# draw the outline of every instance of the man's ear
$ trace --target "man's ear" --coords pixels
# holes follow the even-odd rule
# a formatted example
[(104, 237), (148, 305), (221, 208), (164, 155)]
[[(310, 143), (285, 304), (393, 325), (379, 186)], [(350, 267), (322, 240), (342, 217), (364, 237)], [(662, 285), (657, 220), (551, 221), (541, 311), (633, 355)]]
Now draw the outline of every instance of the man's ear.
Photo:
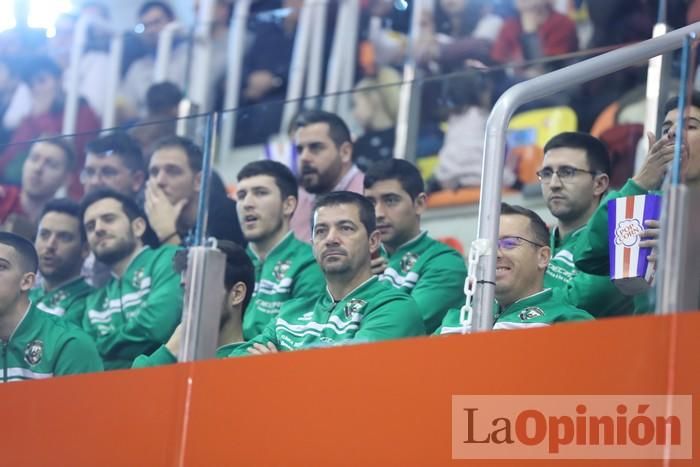
[(89, 244), (86, 239), (81, 248), (80, 254), (83, 261), (88, 257), (91, 251), (90, 248)]
[(234, 284), (230, 291), (228, 295), (228, 303), (230, 307), (234, 307), (242, 304), (244, 300), (247, 290), (247, 285), (243, 282), (239, 281)]
[(138, 217), (131, 221), (131, 226), (134, 236), (141, 239), (146, 230), (146, 221), (143, 217)]
[(141, 170), (136, 170), (131, 172), (131, 188), (134, 193), (138, 193), (144, 186), (146, 178), (145, 173)]
[(414, 207), (417, 215), (420, 216), (424, 213), (427, 207), (427, 194), (422, 192), (415, 198), (414, 203)]
[(20, 282), (20, 292), (27, 292), (32, 289), (35, 283), (36, 279), (36, 274), (32, 272), (24, 273)]
[(543, 246), (545, 247), (540, 247), (537, 253), (537, 263), (538, 269), (542, 270), (546, 269), (550, 261), (551, 257), (551, 250), (549, 246)]
[(289, 195), (285, 200), (284, 198), (283, 203), (282, 210), (285, 217), (291, 218), (297, 206), (298, 202), (297, 197)]
[(343, 143), (339, 148), (339, 152), (342, 162), (348, 164), (352, 162), (353, 146), (351, 142), (347, 141)]
[(594, 177), (594, 182), (593, 193), (595, 197), (601, 197), (608, 190), (610, 182), (609, 176), (606, 174), (599, 174)]
[(381, 246), (381, 234), (379, 230), (374, 230), (369, 236), (370, 255), (374, 254), (378, 251)]

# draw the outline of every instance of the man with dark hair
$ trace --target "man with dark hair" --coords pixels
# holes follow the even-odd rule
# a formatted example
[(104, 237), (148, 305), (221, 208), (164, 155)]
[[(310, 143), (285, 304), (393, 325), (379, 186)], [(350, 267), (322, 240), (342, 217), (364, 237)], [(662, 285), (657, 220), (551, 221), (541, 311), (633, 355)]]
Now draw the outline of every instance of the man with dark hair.
[(548, 243), (552, 251), (552, 257), (545, 275), (545, 287), (551, 288), (565, 300), (597, 317), (630, 314), (633, 310), (632, 300), (621, 293), (607, 277), (588, 274), (574, 267), (582, 246), (586, 241), (586, 225), (607, 191), (609, 183), (610, 161), (607, 148), (604, 143), (589, 134), (577, 132), (565, 132), (555, 136), (545, 144), (543, 165), (538, 173), (543, 195), (552, 214), (559, 221), (553, 229)]
[(22, 182), (21, 187), (9, 186), (2, 186), (0, 198), (0, 224), (3, 230), (19, 234), (29, 239), (33, 239), (36, 232), (36, 224), (46, 203), (53, 198), (60, 189), (68, 187), (71, 177), (71, 170), (75, 162), (75, 155), (72, 148), (62, 139), (53, 139), (33, 143), (25, 160), (22, 167)]
[[(224, 277), (225, 300), (222, 306), (221, 320), (217, 345), (217, 357), (225, 357), (229, 354), (231, 346), (235, 346), (243, 341), (242, 320), (253, 295), (255, 284), (255, 276), (254, 267), (245, 250), (233, 242), (222, 241), (217, 243), (216, 247), (226, 255), (226, 263)], [(183, 330), (180, 324), (167, 343), (156, 351), (150, 356), (140, 355), (133, 363), (133, 368), (149, 367), (177, 362), (177, 357), (180, 350)], [(184, 273), (186, 266), (186, 255), (181, 255), (185, 260), (178, 264), (178, 269)]]
[(106, 285), (93, 293), (87, 298), (83, 327), (94, 338), (107, 369), (129, 368), (135, 356), (149, 354), (167, 341), (180, 320), (182, 299), (178, 276), (173, 267), (173, 258), (178, 248), (169, 244), (158, 247), (157, 237), (150, 227), (147, 218), (132, 198), (118, 192), (107, 190), (98, 190), (88, 194), (81, 204), (82, 220), (90, 247), (96, 258), (110, 267), (112, 277)]
[(291, 226), (298, 239), (307, 242), (311, 240), (311, 213), (316, 195), (345, 190), (362, 194), (363, 174), (352, 162), (353, 145), (348, 127), (342, 119), (336, 115), (328, 112), (314, 110), (301, 113), (294, 123), (295, 133), (294, 138), (297, 157), (297, 173), (301, 186), (299, 193), (299, 202)]
[[(695, 91), (688, 97), (689, 105), (685, 116), (686, 128), (678, 128), (679, 111), (678, 106), (678, 97), (670, 97), (664, 105), (665, 115), (662, 126), (662, 136), (658, 139), (650, 132), (647, 136), (649, 141), (649, 151), (641, 168), (619, 191), (611, 192), (592, 216), (587, 228), (587, 241), (575, 264), (582, 270), (592, 274), (599, 274), (609, 278), (610, 263), (608, 241), (608, 216), (607, 201), (618, 198), (655, 193), (660, 189), (667, 171), (672, 163), (675, 151), (676, 132), (683, 131), (681, 175), (682, 182), (692, 189), (700, 186), (700, 92)], [(639, 243), (639, 247), (650, 247), (654, 249), (648, 259), (656, 261), (656, 249), (658, 245), (659, 221), (648, 220), (645, 226), (646, 230), (639, 235), (643, 240)], [(644, 293), (633, 296), (635, 313), (644, 313), (653, 312), (655, 305), (652, 294)]]
[(55, 376), (100, 371), (103, 367), (95, 345), (88, 336), (75, 326), (57, 317), (41, 311), (29, 301), (28, 294), (34, 284), (38, 258), (33, 246), (28, 240), (9, 232), (0, 232), (0, 339), (3, 348), (2, 383), (6, 382), (49, 378)]
[[(501, 207), (496, 272), (495, 297), (497, 301), (494, 329), (524, 329), (547, 326), (560, 322), (589, 320), (593, 318), (590, 314), (569, 304), (553, 293), (551, 289), (544, 287), (544, 275), (551, 256), (551, 250), (547, 244), (549, 233), (546, 224), (536, 213), (528, 209), (503, 203)], [(460, 333), (464, 328), (460, 322), (460, 308), (449, 310), (436, 334)], [(471, 331), (471, 324), (467, 323), (466, 331)]]
[(291, 231), (289, 224), (297, 203), (297, 182), (291, 171), (281, 163), (267, 160), (250, 162), (238, 173), (238, 184), (236, 193), (238, 216), (245, 237), (248, 242), (247, 252), (255, 267), (256, 275), (255, 293), (243, 321), (243, 335), (246, 340), (252, 339), (262, 332), (266, 325), (277, 316), (282, 305), (290, 299), (314, 299), (323, 293), (324, 282), (322, 274), (309, 245), (297, 239)]
[(138, 143), (125, 132), (117, 131), (91, 141), (86, 148), (87, 152), (85, 166), (81, 174), (81, 179), (86, 194), (98, 188), (108, 188), (135, 198), (140, 194), (145, 182), (145, 172), (144, 159)]
[[(203, 157), (201, 149), (189, 139), (172, 135), (158, 142), (149, 162), (149, 177), (145, 193), (145, 210), (152, 226), (162, 243), (168, 243), (178, 245), (183, 244), (194, 228), (196, 223), (201, 185)], [(217, 238), (244, 244), (244, 240), (236, 214), (236, 203), (213, 185), (210, 187), (209, 214), (207, 222), (207, 235)]]
[(67, 320), (81, 327), (85, 308), (85, 298), (92, 290), (81, 274), (82, 264), (90, 252), (82, 225), (79, 205), (70, 199), (54, 199), (47, 204), (40, 219), (35, 245), (39, 260), (38, 266), (41, 274), (41, 285), (30, 290), (29, 298), (38, 309), (57, 316), (63, 316)]
[(416, 302), (423, 318), (427, 332), (432, 333), (440, 324), (448, 309), (460, 306), (464, 299), (463, 286), (467, 273), (464, 259), (457, 251), (431, 238), (426, 231), (420, 230), (420, 218), (426, 207), (426, 197), (423, 180), (417, 168), (409, 162), (397, 158), (375, 163), (369, 168), (364, 177), (365, 195), (374, 206), (378, 229), (382, 238), (381, 255), (373, 260), (373, 272), (380, 275), (380, 280), (386, 280), (394, 286), (409, 293)]
[(380, 248), (381, 235), (375, 228), (376, 221), (372, 204), (361, 195), (351, 192), (339, 191), (322, 196), (317, 200), (314, 211), (313, 251), (326, 279), (327, 292), (314, 299), (288, 301), (283, 304), (278, 317), (270, 322), (261, 334), (249, 342), (231, 347), (230, 356), (259, 354), (313, 347), (330, 346), (383, 340), (423, 335), (425, 328), (415, 301), (408, 295), (396, 289), (385, 281), (381, 281), (371, 271), (370, 257)]
[(157, 143), (164, 138), (176, 135), (176, 127), (179, 105), (184, 95), (174, 83), (167, 81), (151, 85), (146, 95), (147, 111), (145, 118), (140, 120), (129, 130), (129, 134), (139, 143), (145, 156), (150, 156), (153, 152)]

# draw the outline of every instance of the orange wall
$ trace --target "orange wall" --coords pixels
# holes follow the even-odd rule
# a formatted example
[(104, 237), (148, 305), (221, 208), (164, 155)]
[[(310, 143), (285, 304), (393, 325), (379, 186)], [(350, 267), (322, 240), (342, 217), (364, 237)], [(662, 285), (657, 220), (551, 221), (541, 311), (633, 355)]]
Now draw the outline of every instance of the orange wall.
[[(3, 426), (0, 441), (0, 466), (209, 466), (236, 465), (325, 466), (329, 465), (434, 466), (469, 463), (451, 460), (451, 395), (456, 394), (665, 394), (670, 376), (675, 394), (700, 394), (698, 359), (700, 352), (700, 312), (677, 315), (610, 320), (542, 329), (420, 339), (220, 361), (210, 361), (151, 369), (59, 378), (52, 380), (0, 385), (0, 410)], [(661, 466), (661, 461), (559, 461), (546, 465)], [(474, 461), (468, 465), (541, 466), (544, 461)], [(699, 446), (700, 429), (695, 429), (693, 446)], [(699, 420), (700, 404), (694, 404), (694, 420)], [(678, 461), (670, 465), (696, 465), (691, 461)]]

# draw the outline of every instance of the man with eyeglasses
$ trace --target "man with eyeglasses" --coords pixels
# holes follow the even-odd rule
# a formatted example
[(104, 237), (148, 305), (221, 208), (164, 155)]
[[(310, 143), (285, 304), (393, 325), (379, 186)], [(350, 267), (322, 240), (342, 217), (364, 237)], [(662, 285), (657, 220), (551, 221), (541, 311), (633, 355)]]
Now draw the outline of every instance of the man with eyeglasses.
[[(496, 269), (494, 329), (525, 329), (543, 327), (559, 322), (582, 321), (594, 319), (589, 313), (566, 302), (559, 294), (555, 294), (551, 288), (545, 288), (545, 272), (550, 260), (551, 250), (547, 243), (549, 239), (548, 228), (542, 219), (534, 212), (528, 209), (503, 203), (501, 209)], [(460, 322), (460, 308), (454, 308), (449, 311), (435, 334), (461, 333), (464, 328)], [(467, 323), (466, 332), (471, 331), (471, 323)]]
[(552, 228), (549, 241), (552, 257), (546, 270), (544, 284), (571, 304), (599, 317), (629, 314), (633, 312), (632, 298), (621, 294), (607, 276), (587, 274), (575, 267), (581, 247), (586, 241), (586, 224), (597, 209), (609, 186), (610, 161), (606, 146), (595, 137), (579, 132), (565, 132), (555, 136), (545, 144), (543, 165), (538, 174), (543, 194), (550, 212), (557, 220), (557, 225)]

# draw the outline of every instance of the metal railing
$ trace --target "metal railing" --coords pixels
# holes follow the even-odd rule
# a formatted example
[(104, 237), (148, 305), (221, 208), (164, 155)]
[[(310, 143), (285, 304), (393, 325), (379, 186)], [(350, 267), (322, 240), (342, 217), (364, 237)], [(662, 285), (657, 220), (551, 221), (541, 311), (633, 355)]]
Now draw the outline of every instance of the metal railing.
[(490, 330), (493, 324), (493, 304), (495, 292), (496, 246), (498, 236), (503, 168), (507, 128), (511, 116), (522, 105), (639, 63), (655, 56), (680, 48), (686, 36), (692, 33), (700, 33), (700, 22), (698, 22), (656, 38), (610, 52), (515, 85), (506, 91), (497, 101), (489, 117), (486, 128), (477, 233), (476, 240), (486, 244), (485, 254), (481, 255), (478, 260), (476, 274), (477, 282), (473, 305), (474, 315), (472, 321), (476, 330)]

